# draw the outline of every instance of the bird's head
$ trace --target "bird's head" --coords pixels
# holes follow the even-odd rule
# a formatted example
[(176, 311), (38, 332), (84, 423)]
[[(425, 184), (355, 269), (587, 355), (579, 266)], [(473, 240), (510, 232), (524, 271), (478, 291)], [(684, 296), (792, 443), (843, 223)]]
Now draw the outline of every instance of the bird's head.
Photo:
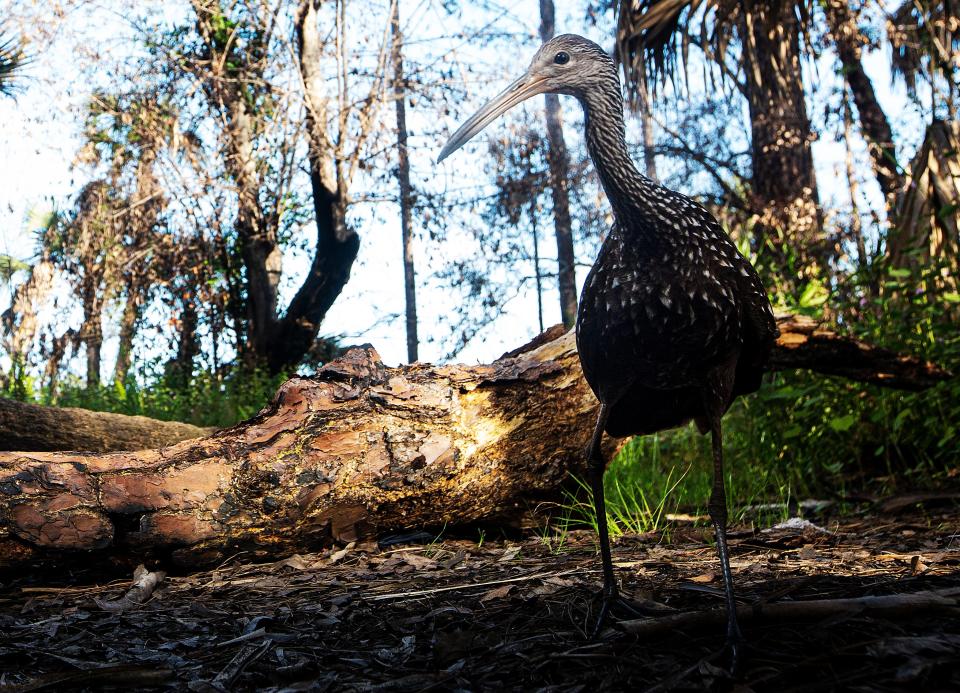
[(534, 56), (527, 71), (497, 96), (487, 103), (460, 127), (451, 137), (438, 156), (438, 163), (462, 146), (495, 119), (516, 105), (536, 95), (547, 93), (567, 94), (581, 98), (592, 89), (611, 85), (611, 79), (619, 94), (619, 85), (613, 60), (595, 43), (579, 35), (566, 34), (557, 36), (543, 44)]

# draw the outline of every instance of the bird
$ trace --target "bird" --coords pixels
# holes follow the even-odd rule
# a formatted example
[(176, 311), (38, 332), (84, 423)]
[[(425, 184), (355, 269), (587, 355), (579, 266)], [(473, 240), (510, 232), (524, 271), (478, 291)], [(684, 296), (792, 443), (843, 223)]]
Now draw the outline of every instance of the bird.
[(575, 97), (583, 108), (586, 145), (612, 211), (613, 223), (583, 284), (576, 324), (576, 344), (584, 377), (600, 403), (596, 424), (585, 453), (596, 514), (603, 573), (602, 603), (596, 633), (613, 605), (624, 603), (613, 573), (603, 489), (606, 460), (600, 449), (604, 433), (613, 437), (650, 434), (694, 421), (702, 434), (712, 434), (713, 482), (707, 509), (714, 528), (723, 579), (727, 617), (726, 641), (735, 662), (742, 637), (738, 624), (726, 533), (727, 511), (723, 469), (722, 417), (736, 397), (758, 390), (768, 355), (779, 333), (770, 303), (759, 275), (709, 211), (694, 199), (665, 187), (642, 175), (631, 159), (626, 143), (621, 86), (615, 62), (598, 44), (575, 34), (561, 34), (541, 45), (525, 73), (468, 119), (449, 139), (437, 158), (441, 162), (510, 108), (540, 93), (555, 93)]

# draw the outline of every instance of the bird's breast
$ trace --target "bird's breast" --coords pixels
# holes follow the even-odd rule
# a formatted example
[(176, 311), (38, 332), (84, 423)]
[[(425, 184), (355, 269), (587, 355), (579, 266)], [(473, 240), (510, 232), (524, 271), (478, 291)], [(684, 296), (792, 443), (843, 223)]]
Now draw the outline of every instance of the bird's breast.
[(654, 247), (631, 244), (611, 234), (586, 279), (581, 297), (577, 328), (578, 348), (588, 381), (620, 378), (643, 382), (647, 387), (676, 386), (692, 383), (703, 377), (703, 373), (739, 345), (740, 309), (736, 290), (735, 267), (723, 258), (716, 258), (699, 246), (678, 244), (671, 247)]

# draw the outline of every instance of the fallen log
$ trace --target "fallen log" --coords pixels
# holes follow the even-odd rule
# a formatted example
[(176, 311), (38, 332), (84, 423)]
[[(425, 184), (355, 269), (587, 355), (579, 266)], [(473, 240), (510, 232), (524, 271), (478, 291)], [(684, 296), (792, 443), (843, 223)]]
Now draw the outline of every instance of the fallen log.
[(950, 377), (949, 373), (929, 362), (837, 334), (810, 317), (785, 314), (776, 316), (781, 333), (768, 365), (770, 370), (808, 369), (821, 373), (892, 388), (915, 391), (926, 389)]
[[(211, 565), (240, 550), (250, 558), (274, 557), (353, 540), (388, 530), (518, 518), (544, 498), (554, 497), (569, 472), (584, 472), (583, 448), (593, 426), (597, 403), (580, 372), (573, 335), (568, 333), (525, 350), (518, 350), (491, 364), (474, 366), (417, 364), (386, 369), (371, 346), (355, 348), (311, 378), (294, 378), (283, 385), (271, 403), (251, 420), (203, 438), (159, 449), (102, 454), (0, 452), (0, 569), (69, 552), (98, 552), (102, 556), (160, 556), (190, 567)], [(872, 382), (919, 388), (948, 376), (934, 365), (865, 348), (849, 375)], [(840, 358), (833, 360), (823, 343), (829, 333), (803, 336), (818, 340), (814, 358), (804, 361), (805, 350), (785, 318), (778, 353), (790, 349), (790, 364), (844, 375), (851, 341), (833, 335)], [(862, 361), (879, 354), (875, 372)]]
[(49, 407), (0, 398), (0, 450), (43, 451), (82, 450), (86, 452), (106, 452), (155, 448), (170, 445), (185, 440), (207, 435), (214, 430), (183, 423), (157, 420), (141, 416), (131, 416), (72, 408)]

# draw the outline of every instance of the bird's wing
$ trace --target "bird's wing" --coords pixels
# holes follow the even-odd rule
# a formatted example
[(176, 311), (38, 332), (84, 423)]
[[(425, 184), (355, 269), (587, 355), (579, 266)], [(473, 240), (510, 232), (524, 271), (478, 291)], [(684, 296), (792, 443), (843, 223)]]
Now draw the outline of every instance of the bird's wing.
[(611, 234), (584, 285), (578, 322), (578, 345), (585, 374), (597, 393), (615, 399), (617, 387), (628, 387), (627, 381), (654, 389), (674, 389), (694, 385), (702, 380), (704, 373), (739, 347), (739, 311), (731, 276), (706, 271), (688, 258), (684, 249), (673, 248), (661, 255)]

